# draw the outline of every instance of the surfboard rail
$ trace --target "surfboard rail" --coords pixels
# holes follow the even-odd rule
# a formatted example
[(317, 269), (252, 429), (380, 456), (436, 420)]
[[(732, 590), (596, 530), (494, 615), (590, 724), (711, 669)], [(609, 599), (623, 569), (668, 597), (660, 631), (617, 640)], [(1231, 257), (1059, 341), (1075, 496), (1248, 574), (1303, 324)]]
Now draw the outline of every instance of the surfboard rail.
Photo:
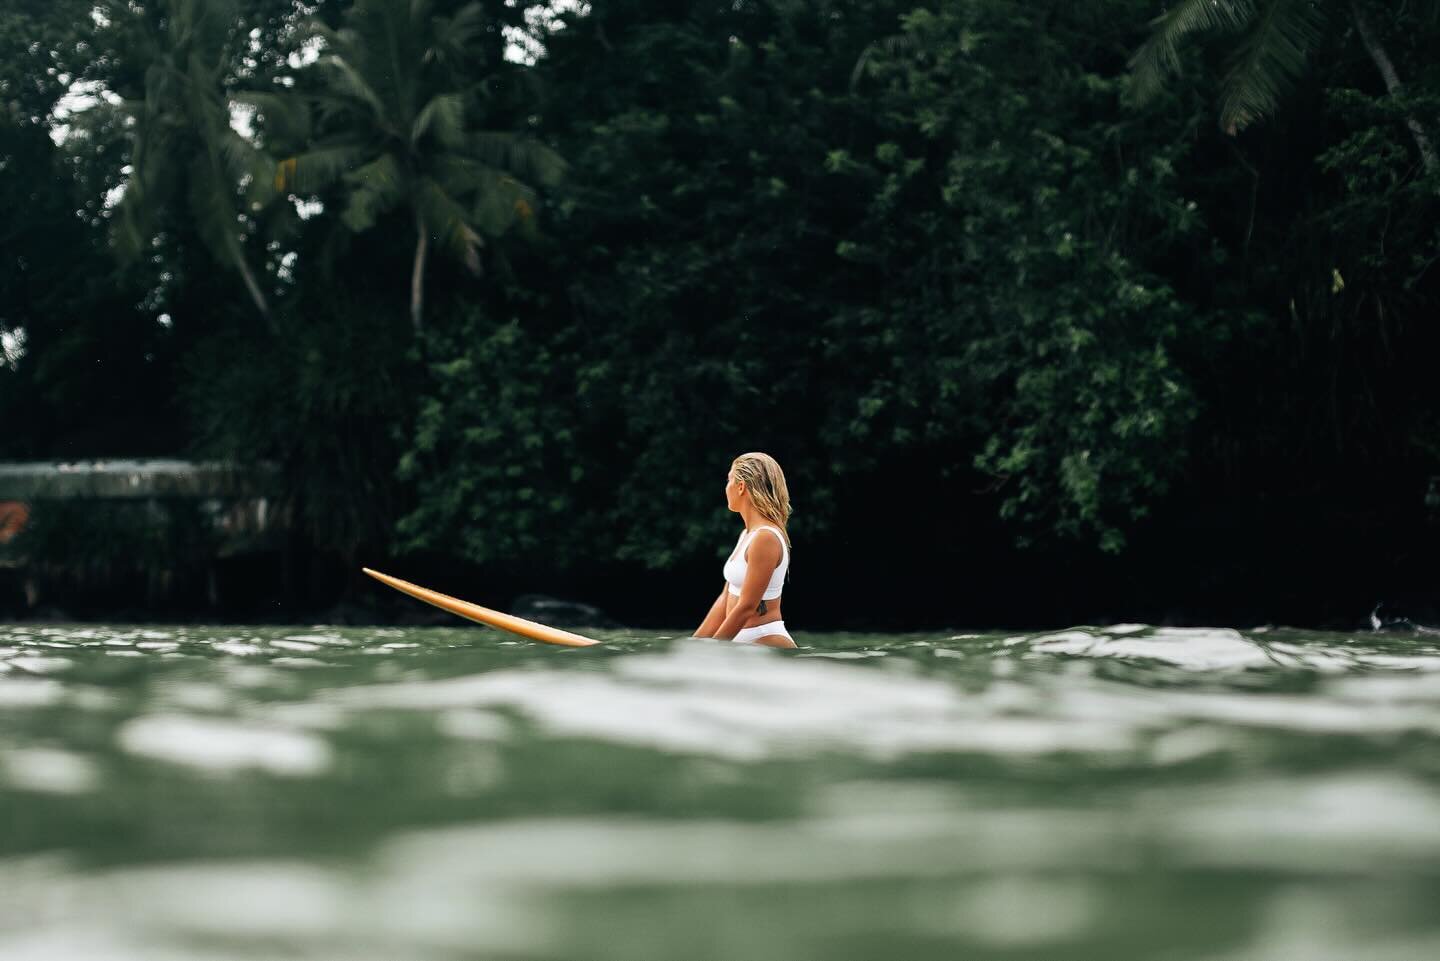
[(574, 647), (585, 647), (600, 644), (598, 640), (555, 628), (456, 598), (368, 568), (362, 568), (363, 572), (387, 586), (460, 617), (544, 643)]

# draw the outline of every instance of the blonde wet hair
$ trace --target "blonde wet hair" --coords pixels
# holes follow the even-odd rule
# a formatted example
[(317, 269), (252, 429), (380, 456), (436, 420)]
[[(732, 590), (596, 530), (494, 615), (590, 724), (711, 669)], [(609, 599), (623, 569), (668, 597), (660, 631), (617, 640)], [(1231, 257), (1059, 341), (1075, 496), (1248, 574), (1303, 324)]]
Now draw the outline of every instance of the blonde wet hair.
[(777, 461), (769, 455), (761, 452), (750, 452), (739, 455), (732, 463), (732, 468), (738, 480), (743, 481), (757, 511), (768, 521), (778, 528), (784, 536), (787, 548), (791, 546), (787, 526), (791, 511), (790, 499), (784, 475)]

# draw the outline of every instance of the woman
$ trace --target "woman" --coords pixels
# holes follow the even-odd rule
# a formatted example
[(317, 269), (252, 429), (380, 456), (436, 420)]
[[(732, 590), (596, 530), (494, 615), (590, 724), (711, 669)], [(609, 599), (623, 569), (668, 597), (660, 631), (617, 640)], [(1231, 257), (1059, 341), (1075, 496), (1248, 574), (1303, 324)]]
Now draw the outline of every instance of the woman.
[(726, 583), (694, 636), (788, 648), (796, 647), (783, 622), (780, 598), (790, 558), (790, 544), (786, 527), (791, 510), (784, 475), (775, 459), (764, 453), (745, 453), (735, 459), (729, 471), (725, 491), (729, 510), (740, 514), (746, 526), (723, 570)]

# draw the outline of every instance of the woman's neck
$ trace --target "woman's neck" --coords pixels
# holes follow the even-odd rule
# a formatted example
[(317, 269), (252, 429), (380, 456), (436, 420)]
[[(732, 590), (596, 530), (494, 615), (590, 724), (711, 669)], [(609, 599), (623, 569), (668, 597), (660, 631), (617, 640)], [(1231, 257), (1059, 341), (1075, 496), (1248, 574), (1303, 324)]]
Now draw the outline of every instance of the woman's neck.
[(742, 518), (745, 523), (745, 528), (747, 532), (752, 531), (761, 526), (777, 526), (757, 510), (752, 507), (747, 507), (742, 513)]

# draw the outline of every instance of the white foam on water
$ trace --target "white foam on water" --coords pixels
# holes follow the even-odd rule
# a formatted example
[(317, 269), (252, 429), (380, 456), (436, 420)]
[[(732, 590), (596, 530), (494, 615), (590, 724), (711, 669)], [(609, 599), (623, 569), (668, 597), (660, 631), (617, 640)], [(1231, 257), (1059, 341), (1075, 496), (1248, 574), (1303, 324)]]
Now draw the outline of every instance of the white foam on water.
[(238, 640), (226, 640), (211, 644), (212, 648), (219, 652), (241, 657), (257, 655), (265, 653), (264, 649), (256, 644)]
[(1234, 746), (1234, 738), (1222, 728), (1209, 726), (1193, 726), (1165, 733), (1155, 738), (1149, 746), (1149, 756), (1154, 765), (1165, 766), (1185, 763), (1205, 757), (1222, 754)]
[(1127, 828), (1117, 813), (1030, 809), (1021, 811), (986, 810), (927, 814), (912, 812), (902, 820), (885, 813), (774, 822), (715, 820), (675, 821), (618, 817), (519, 819), (403, 833), (382, 846), (376, 859), (388, 875), (427, 875), (470, 886), (513, 888), (605, 889), (610, 887), (691, 884), (835, 883), (843, 881), (967, 877), (1002, 870), (1031, 871), (1064, 864), (1076, 869), (1119, 868), (1131, 856), (1122, 849)]
[(270, 640), (270, 646), (286, 650), (290, 650), (300, 652), (313, 652), (321, 649), (321, 645), (304, 641), (300, 641), (284, 639)]
[(11, 788), (39, 793), (80, 794), (95, 790), (101, 781), (96, 763), (87, 757), (73, 752), (50, 748), (28, 747), (0, 751), (0, 781)]
[(1440, 671), (1423, 673), (1370, 674), (1347, 677), (1330, 681), (1325, 689), (1343, 699), (1369, 703), (1412, 704), (1424, 707), (1440, 704)]
[(218, 712), (229, 709), (235, 700), (233, 693), (223, 686), (218, 684), (195, 681), (169, 681), (157, 686), (157, 696), (154, 700), (158, 703), (194, 711)]
[(666, 750), (748, 760), (838, 751), (888, 759), (921, 752), (964, 752), (1032, 754), (1073, 751), (1110, 752), (1134, 749), (1133, 731), (1121, 720), (1106, 717), (1070, 718), (997, 716), (991, 694), (971, 695), (946, 680), (920, 676), (900, 668), (867, 669), (849, 664), (779, 656), (769, 650), (694, 642), (663, 654), (635, 655), (612, 662), (609, 672), (579, 671), (564, 668), (503, 670), (436, 681), (407, 681), (334, 690), (318, 695), (326, 701), (356, 708), (388, 707), (427, 710), (506, 708), (520, 712), (553, 735), (596, 738)]
[(251, 663), (227, 665), (225, 676), (230, 686), (251, 689), (272, 687), (282, 681), (285, 675), (269, 666)]
[(1080, 938), (1099, 921), (1105, 904), (1097, 884), (1086, 880), (1029, 876), (1016, 874), (979, 881), (956, 888), (925, 892), (912, 900), (908, 919), (915, 929), (940, 937), (958, 938), (998, 948), (1031, 949)]
[(1440, 932), (1399, 934), (1381, 929), (1371, 917), (1373, 905), (1343, 897), (1303, 884), (1290, 884), (1269, 898), (1258, 915), (1258, 936), (1242, 949), (1208, 957), (1201, 961), (1358, 961), (1418, 961), (1440, 957)]
[(501, 741), (511, 733), (511, 724), (504, 717), (491, 712), (466, 709), (455, 709), (442, 712), (437, 719), (437, 727), (442, 734), (455, 738), (488, 741)]
[(313, 702), (297, 702), (293, 703), (271, 703), (249, 706), (244, 711), (247, 717), (252, 717), (265, 724), (327, 731), (342, 731), (351, 721), (350, 715), (333, 705)]
[(1315, 734), (1348, 735), (1367, 735), (1425, 731), (1440, 732), (1440, 704), (1416, 706), (1382, 702), (1366, 703), (1316, 695), (1278, 694), (1235, 694), (1177, 691), (1169, 705), (1173, 716), (1226, 724), (1280, 729)]
[(1352, 637), (1342, 641), (1309, 639), (1256, 641), (1235, 630), (1216, 628), (1147, 628), (1143, 625), (1117, 625), (1096, 630), (1080, 629), (1004, 640), (1007, 646), (1026, 644), (1025, 657), (1057, 654), (1083, 658), (1121, 658), (1153, 661), (1190, 671), (1223, 673), (1265, 669), (1301, 669), (1327, 674), (1349, 674), (1359, 670), (1411, 670), (1421, 672), (1440, 672), (1440, 654), (1392, 654)]
[(519, 957), (545, 954), (549, 929), (531, 907), (501, 891), (458, 890), (424, 877), (375, 877), (297, 861), (275, 860), (236, 860), (165, 864), (85, 872), (60, 868), (22, 873), (6, 889), (6, 899), (19, 923), (0, 925), (0, 956), (9, 961), (169, 961), (224, 961), (283, 956), (375, 961), (403, 958), (420, 961), (480, 953)]
[(282, 640), (340, 647), (348, 647), (353, 645), (352, 641), (338, 634), (328, 633), (316, 633), (285, 635)]
[(1395, 670), (1412, 670), (1430, 672), (1440, 671), (1440, 656), (1432, 655), (1394, 655), (1382, 653), (1370, 653), (1363, 656), (1361, 660), (1365, 665)]
[(0, 709), (11, 708), (29, 708), (50, 706), (60, 702), (66, 691), (60, 682), (49, 679), (13, 679), (0, 677)]
[(1032, 640), (1029, 649), (1033, 653), (1078, 655), (1089, 657), (1140, 658), (1157, 660), (1190, 670), (1203, 671), (1222, 671), (1275, 665), (1275, 660), (1260, 646), (1230, 629), (1197, 629), (1159, 628), (1146, 637), (1123, 637), (1097, 636), (1081, 630), (1038, 636)]
[(300, 668), (334, 667), (334, 664), (314, 658), (285, 656), (273, 658), (269, 663), (279, 666)]
[(325, 741), (311, 734), (251, 722), (173, 714), (154, 714), (126, 722), (117, 733), (117, 742), (126, 751), (155, 759), (216, 772), (256, 769), (283, 776), (313, 776), (324, 772), (332, 764), (332, 752)]
[[(1187, 787), (1183, 800), (1173, 791), (1156, 797), (1169, 812), (1158, 815), (1166, 824), (1155, 833), (1167, 839), (1186, 863), (1290, 871), (1300, 873), (1359, 874), (1413, 872), (1434, 876), (1440, 857), (1440, 790), (1416, 779), (1382, 770), (1364, 770), (1321, 776), (1281, 778), (1230, 785)], [(1174, 816), (1177, 805), (1186, 815)]]
[(37, 674), (46, 674), (64, 671), (74, 666), (74, 662), (63, 657), (22, 655), (10, 658), (7, 663), (14, 669)]

